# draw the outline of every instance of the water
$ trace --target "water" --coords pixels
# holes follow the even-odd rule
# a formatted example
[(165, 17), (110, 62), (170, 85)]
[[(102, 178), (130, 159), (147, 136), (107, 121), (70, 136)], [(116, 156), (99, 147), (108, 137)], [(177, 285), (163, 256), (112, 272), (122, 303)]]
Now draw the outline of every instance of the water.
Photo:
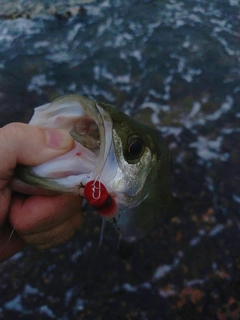
[[(185, 214), (157, 227), (151, 235), (136, 244), (132, 255), (127, 261), (121, 260), (117, 251), (118, 236), (110, 227), (106, 230), (101, 248), (97, 251), (101, 222), (96, 216), (87, 216), (81, 231), (69, 243), (45, 252), (39, 252), (29, 248), (1, 265), (1, 276), (0, 319), (63, 319), (141, 319), (145, 320), (176, 319), (228, 319), (239, 319), (240, 309), (239, 271), (240, 179), (239, 153), (240, 137), (239, 121), (240, 117), (240, 28), (239, 1), (187, 1), (76, 1), (64, 6), (62, 1), (56, 1), (58, 16), (44, 8), (38, 11), (31, 9), (27, 18), (21, 13), (17, 19), (8, 19), (12, 13), (6, 10), (6, 15), (0, 22), (0, 125), (13, 121), (28, 121), (33, 108), (66, 93), (79, 93), (98, 100), (112, 103), (122, 110), (158, 129), (168, 141), (173, 156), (174, 192), (184, 204)], [(72, 10), (72, 16), (67, 18), (67, 10)], [(80, 4), (84, 7), (78, 12)]]

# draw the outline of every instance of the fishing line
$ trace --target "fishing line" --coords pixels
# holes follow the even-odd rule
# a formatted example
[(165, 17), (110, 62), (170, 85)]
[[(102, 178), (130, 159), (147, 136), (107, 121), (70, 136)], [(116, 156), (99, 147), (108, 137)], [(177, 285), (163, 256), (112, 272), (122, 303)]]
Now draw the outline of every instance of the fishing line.
[(0, 252), (1, 252), (6, 248), (10, 241), (12, 237), (15, 230), (14, 228), (11, 232), (9, 237), (6, 243), (0, 250)]
[(104, 218), (103, 217), (102, 222), (101, 229), (99, 243), (98, 248), (99, 250), (101, 246), (103, 241), (103, 237), (105, 226), (105, 222), (106, 222)]

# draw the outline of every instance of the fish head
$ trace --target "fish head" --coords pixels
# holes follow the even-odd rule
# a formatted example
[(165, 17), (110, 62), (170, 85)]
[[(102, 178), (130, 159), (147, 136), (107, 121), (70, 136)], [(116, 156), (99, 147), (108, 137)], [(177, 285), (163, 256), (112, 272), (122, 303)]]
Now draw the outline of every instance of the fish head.
[[(136, 121), (122, 112), (111, 106), (99, 103), (99, 106), (107, 112), (111, 119), (112, 125), (112, 155), (107, 159), (111, 160), (105, 168), (114, 174), (108, 177), (108, 185), (110, 190), (115, 193), (119, 203), (128, 208), (137, 205), (145, 199), (150, 198), (159, 192), (160, 185), (164, 188), (168, 189), (171, 175), (171, 161), (169, 152), (166, 143), (156, 130), (154, 130)], [(107, 177), (107, 171), (103, 176)], [(111, 167), (116, 169), (109, 169)]]
[[(125, 238), (138, 238), (145, 234), (144, 230), (150, 229), (165, 207), (170, 193), (171, 165), (170, 155), (166, 143), (158, 132), (136, 121), (121, 111), (110, 105), (94, 101), (78, 95), (68, 95), (57, 99), (52, 103), (37, 108), (29, 124), (55, 128), (59, 128), (67, 130), (75, 140), (74, 148), (65, 154), (34, 167), (26, 167), (20, 166), (17, 170), (18, 178), (28, 184), (51, 190), (83, 195), (96, 211), (102, 216), (113, 224)], [(133, 225), (141, 224), (136, 229)], [(146, 220), (150, 226), (146, 228)]]
[(171, 190), (172, 162), (170, 153), (167, 144), (159, 132), (140, 123), (118, 110), (111, 106), (100, 104), (107, 110), (112, 120), (112, 137), (114, 149), (115, 159), (114, 159), (117, 170), (109, 182), (109, 186), (116, 195), (119, 205), (119, 213), (110, 221), (128, 243), (142, 237), (151, 231), (159, 221), (168, 215), (168, 219), (177, 214), (179, 203), (172, 195)]

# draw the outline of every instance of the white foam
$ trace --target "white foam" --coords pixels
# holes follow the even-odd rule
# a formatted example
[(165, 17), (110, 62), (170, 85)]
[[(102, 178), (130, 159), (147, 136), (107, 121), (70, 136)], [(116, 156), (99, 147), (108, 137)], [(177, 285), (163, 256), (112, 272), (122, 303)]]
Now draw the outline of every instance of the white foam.
[(202, 237), (197, 236), (199, 237), (195, 237), (190, 240), (190, 246), (195, 246), (200, 242), (201, 238)]
[(219, 137), (215, 140), (209, 140), (205, 137), (201, 136), (199, 136), (196, 142), (191, 143), (189, 147), (195, 148), (197, 149), (197, 153), (200, 158), (205, 161), (216, 159), (223, 161), (227, 161), (229, 157), (229, 153), (225, 153), (221, 154), (220, 151), (223, 137)]
[(233, 100), (232, 96), (228, 95), (226, 98), (226, 99), (221, 105), (218, 110), (217, 110), (213, 113), (207, 116), (206, 117), (207, 120), (215, 121), (219, 119), (222, 115), (226, 113), (232, 108), (234, 100)]
[(232, 197), (234, 201), (240, 204), (240, 196), (236, 194), (235, 195), (234, 193)]
[(50, 45), (49, 42), (50, 41), (44, 41), (46, 40), (42, 41), (38, 41), (33, 44), (33, 46), (35, 49), (44, 48), (48, 47)]
[(128, 283), (124, 283), (122, 286), (123, 289), (128, 292), (136, 292), (137, 291), (137, 287), (132, 285)]
[(239, 0), (229, 0), (231, 6), (239, 6)]
[(30, 81), (29, 85), (27, 87), (28, 91), (35, 91), (39, 94), (43, 93), (42, 92), (42, 87), (47, 86), (52, 86), (56, 84), (55, 81), (51, 80), (47, 80), (46, 75), (44, 74), (39, 74), (34, 76), (33, 76)]
[(160, 296), (164, 298), (169, 298), (167, 297), (173, 296), (177, 294), (177, 292), (171, 284), (170, 286), (165, 289), (163, 288), (164, 289), (159, 289), (159, 291), (158, 291)]
[(199, 102), (193, 102), (192, 108), (188, 115), (188, 118), (192, 118), (195, 117), (200, 110), (201, 108), (201, 103)]
[(210, 236), (213, 237), (217, 235), (219, 233), (225, 229), (223, 228), (225, 228), (223, 224), (217, 224), (209, 233)]
[(72, 42), (76, 36), (78, 32), (82, 25), (81, 23), (76, 23), (78, 24), (74, 25), (74, 27), (70, 30), (68, 34), (67, 39), (68, 42)]
[(84, 304), (85, 301), (82, 299), (78, 298), (76, 301), (76, 302), (74, 307), (75, 311), (80, 311), (84, 310), (85, 307)]
[(46, 305), (44, 305), (40, 307), (39, 306), (39, 310), (41, 314), (46, 315), (51, 318), (56, 319), (56, 317), (52, 310)]
[(194, 77), (201, 74), (202, 72), (202, 70), (201, 69), (187, 68), (186, 72), (183, 75), (182, 73), (182, 78), (186, 80), (186, 81), (190, 83), (191, 82), (192, 82)]
[(173, 266), (174, 265), (170, 265), (164, 264), (166, 265), (162, 265), (157, 268), (153, 275), (153, 281), (154, 281), (158, 280), (162, 278), (172, 270)]
[(18, 311), (19, 312), (24, 313), (24, 308), (23, 308), (21, 295), (20, 294), (15, 297), (15, 298), (11, 300), (6, 303), (5, 303), (4, 307), (8, 310)]
[(43, 294), (41, 292), (40, 293), (38, 289), (33, 287), (29, 284), (26, 284), (24, 288), (24, 295), (31, 295), (35, 294), (40, 295), (42, 296)]

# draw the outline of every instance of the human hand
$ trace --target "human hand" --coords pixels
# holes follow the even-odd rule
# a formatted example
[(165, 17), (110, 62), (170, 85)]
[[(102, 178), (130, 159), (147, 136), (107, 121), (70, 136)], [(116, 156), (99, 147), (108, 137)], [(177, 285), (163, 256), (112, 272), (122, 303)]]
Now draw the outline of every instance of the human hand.
[[(62, 130), (42, 128), (20, 123), (12, 123), (0, 129), (0, 261), (4, 261), (23, 248), (28, 244), (33, 245), (41, 249), (45, 249), (57, 245), (70, 238), (82, 222), (81, 205), (82, 200), (79, 197), (65, 194), (55, 194), (33, 187), (25, 189), (24, 184), (16, 184), (12, 183), (15, 168), (17, 164), (33, 166), (38, 165), (57, 156), (65, 153), (71, 149), (73, 145), (73, 140), (68, 133)], [(14, 228), (14, 232), (10, 240), (9, 238)]]

